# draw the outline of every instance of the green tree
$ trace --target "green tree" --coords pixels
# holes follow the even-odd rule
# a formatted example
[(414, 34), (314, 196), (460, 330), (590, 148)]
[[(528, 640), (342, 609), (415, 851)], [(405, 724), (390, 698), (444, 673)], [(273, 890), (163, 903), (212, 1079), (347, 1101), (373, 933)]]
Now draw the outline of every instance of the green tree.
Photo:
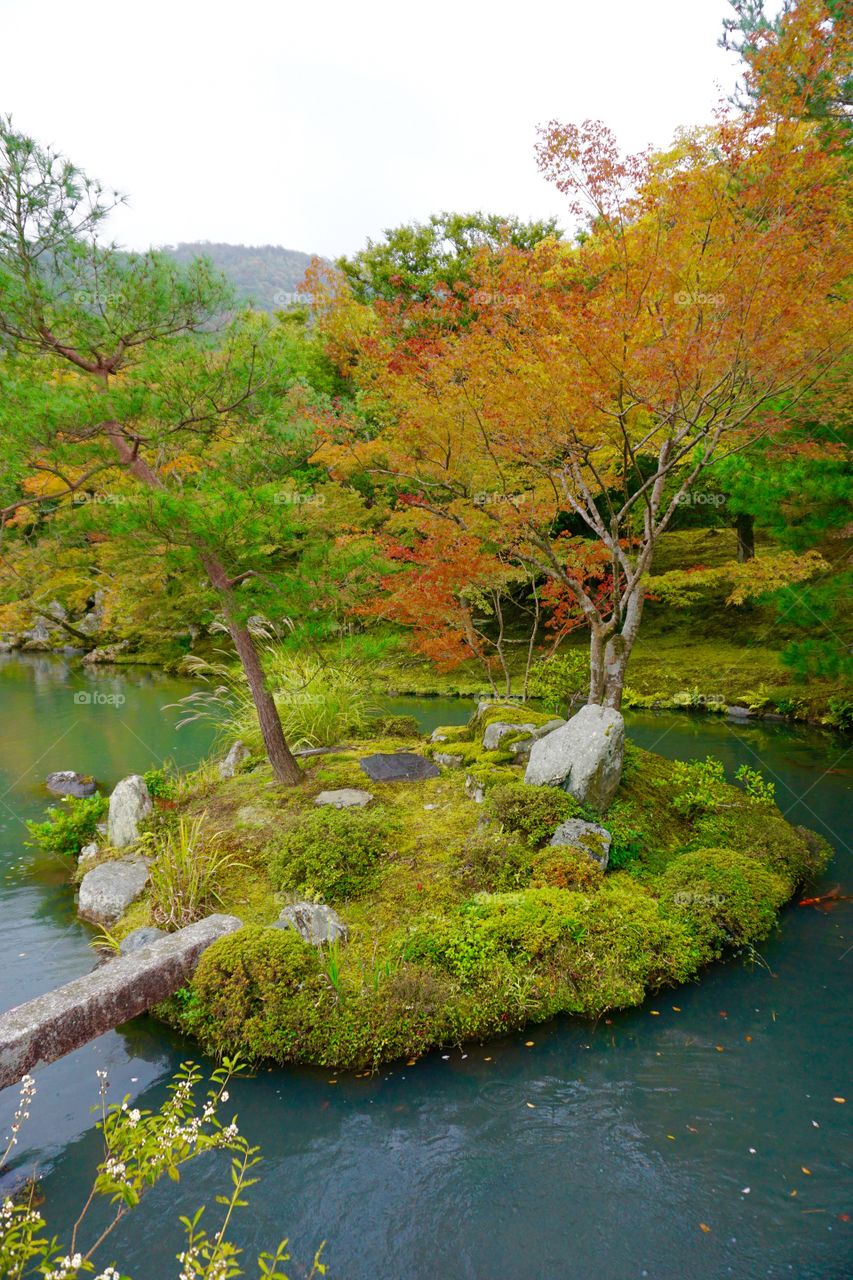
[[(321, 355), (296, 322), (250, 313), (229, 314), (230, 289), (203, 259), (181, 268), (160, 253), (128, 254), (98, 240), (101, 225), (116, 200), (65, 159), (18, 132), (7, 119), (0, 124), (0, 333), (4, 403), (0, 433), (0, 474), (4, 524), (27, 508), (66, 504), (109, 483), (121, 498), (109, 511), (110, 534), (124, 540), (130, 558), (141, 548), (163, 556), (164, 572), (203, 575), (216, 600), (249, 685), (274, 776), (282, 783), (295, 783), (301, 774), (285, 739), (248, 619), (275, 604), (281, 575), (292, 571), (308, 524), (318, 524), (316, 482), (326, 475), (310, 463), (316, 442), (308, 402), (333, 388)], [(84, 503), (75, 513), (82, 526), (100, 516)]]

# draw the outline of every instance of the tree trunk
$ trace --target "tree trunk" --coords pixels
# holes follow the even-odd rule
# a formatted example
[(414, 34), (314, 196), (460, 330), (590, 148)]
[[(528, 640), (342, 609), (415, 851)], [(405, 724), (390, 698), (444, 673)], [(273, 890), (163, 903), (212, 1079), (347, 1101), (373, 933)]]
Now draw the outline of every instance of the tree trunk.
[(621, 630), (605, 627), (592, 629), (590, 640), (590, 683), (588, 703), (601, 705), (620, 711), (627, 665), (639, 628), (645, 598), (640, 584), (623, 603), (624, 612)]
[(735, 526), (737, 534), (737, 559), (740, 564), (755, 558), (754, 523), (754, 516), (741, 514), (737, 516)]
[[(202, 552), (200, 558), (209, 580), (222, 601), (227, 627), (247, 680), (255, 707), (266, 752), (276, 780), (285, 785), (292, 785), (302, 780), (299, 767), (285, 739), (279, 715), (267, 683), (254, 641), (248, 629), (238, 621), (234, 607), (232, 583), (223, 565), (215, 555)], [(164, 488), (163, 481), (130, 444), (118, 423), (107, 423), (105, 429), (120, 459), (137, 480), (147, 488)]]

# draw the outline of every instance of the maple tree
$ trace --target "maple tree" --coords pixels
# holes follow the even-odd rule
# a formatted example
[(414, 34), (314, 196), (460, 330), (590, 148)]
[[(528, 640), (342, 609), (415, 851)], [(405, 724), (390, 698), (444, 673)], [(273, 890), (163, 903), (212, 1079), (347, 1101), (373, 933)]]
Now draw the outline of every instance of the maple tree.
[[(385, 473), (466, 534), (475, 527), (460, 505), (488, 492), (487, 519), (523, 545), (530, 562), (572, 596), (590, 631), (590, 701), (619, 708), (629, 656), (637, 639), (655, 548), (689, 489), (711, 465), (746, 449), (775, 428), (774, 404), (795, 402), (839, 364), (850, 337), (848, 276), (852, 262), (845, 156), (812, 122), (780, 114), (766, 101), (759, 110), (680, 135), (669, 151), (622, 157), (607, 128), (590, 121), (581, 127), (551, 123), (541, 133), (537, 159), (543, 172), (588, 220), (575, 245), (545, 239), (529, 251), (510, 246), (478, 257), (469, 283), (448, 296), (375, 302), (369, 323), (340, 288), (324, 294), (339, 353), (351, 341), (346, 361), (371, 409), (375, 430), (334, 446)], [(564, 562), (555, 545), (554, 530), (567, 512), (578, 519), (606, 555), (610, 572), (605, 595)]]
[[(201, 260), (181, 269), (159, 253), (125, 254), (97, 239), (112, 200), (69, 162), (17, 132), (5, 120), (0, 131), (0, 364), (4, 405), (0, 438), (0, 477), (5, 531), (33, 522), (27, 537), (82, 547), (104, 539), (121, 545), (125, 577), (133, 577), (135, 560), (158, 561), (163, 578), (191, 584), (190, 601), (211, 596), (226, 625), (249, 686), (276, 780), (293, 784), (301, 775), (285, 737), (250, 626), (251, 616), (281, 609), (284, 582), (293, 578), (302, 547), (335, 525), (325, 472), (310, 462), (317, 441), (306, 403), (329, 392), (333, 380), (317, 344), (298, 333), (291, 322), (251, 313), (232, 313), (229, 287)], [(79, 499), (112, 494), (110, 506)]]

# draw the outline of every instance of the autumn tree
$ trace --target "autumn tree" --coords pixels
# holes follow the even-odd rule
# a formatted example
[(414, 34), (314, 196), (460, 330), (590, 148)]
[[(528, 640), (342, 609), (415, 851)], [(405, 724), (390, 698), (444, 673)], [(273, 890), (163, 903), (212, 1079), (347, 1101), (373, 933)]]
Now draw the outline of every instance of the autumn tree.
[(276, 604), (283, 571), (293, 567), (307, 525), (320, 519), (316, 486), (327, 477), (310, 464), (316, 441), (305, 403), (322, 379), (323, 359), (315, 345), (297, 342), (287, 322), (251, 313), (231, 315), (229, 287), (201, 260), (181, 269), (158, 253), (126, 254), (98, 239), (113, 199), (62, 157), (37, 145), (4, 121), (0, 130), (0, 332), (3, 391), (0, 448), (4, 525), (40, 508), (54, 512), (54, 528), (97, 525), (98, 508), (74, 500), (116, 483), (123, 500), (109, 509), (109, 536), (123, 539), (129, 576), (135, 554), (160, 555), (165, 573), (202, 576), (217, 602), (249, 685), (275, 778), (293, 784), (301, 775), (287, 743), (249, 625), (249, 615)]
[[(385, 396), (386, 423), (375, 439), (357, 446), (464, 528), (457, 499), (486, 489), (495, 495), (491, 518), (524, 533), (528, 553), (543, 573), (572, 593), (590, 631), (590, 701), (619, 708), (628, 660), (638, 635), (655, 547), (691, 488), (712, 464), (749, 447), (772, 427), (771, 406), (781, 398), (791, 405), (840, 361), (849, 338), (848, 277), (852, 259), (844, 157), (809, 122), (781, 117), (770, 110), (721, 121), (716, 127), (682, 134), (668, 152), (624, 157), (603, 125), (550, 125), (542, 131), (537, 154), (542, 171), (588, 221), (576, 245), (543, 240), (530, 252), (510, 247), (478, 258), (469, 294), (375, 305), (378, 329), (362, 325), (354, 337), (367, 394)], [(604, 598), (564, 563), (554, 544), (554, 529), (565, 511), (576, 516), (607, 555), (610, 585)]]

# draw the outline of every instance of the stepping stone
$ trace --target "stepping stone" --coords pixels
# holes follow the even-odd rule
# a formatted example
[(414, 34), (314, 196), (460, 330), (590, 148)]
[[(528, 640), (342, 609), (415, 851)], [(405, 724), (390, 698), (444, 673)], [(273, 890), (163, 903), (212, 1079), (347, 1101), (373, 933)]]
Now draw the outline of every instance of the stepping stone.
[(379, 753), (363, 758), (359, 761), (360, 767), (372, 781), (418, 781), (440, 776), (440, 771), (434, 763), (421, 756), (411, 752), (394, 752), (386, 754)]
[(355, 807), (362, 808), (369, 804), (373, 797), (371, 793), (353, 788), (344, 788), (336, 790), (323, 791), (315, 797), (313, 803), (317, 806), (330, 806), (338, 809)]

